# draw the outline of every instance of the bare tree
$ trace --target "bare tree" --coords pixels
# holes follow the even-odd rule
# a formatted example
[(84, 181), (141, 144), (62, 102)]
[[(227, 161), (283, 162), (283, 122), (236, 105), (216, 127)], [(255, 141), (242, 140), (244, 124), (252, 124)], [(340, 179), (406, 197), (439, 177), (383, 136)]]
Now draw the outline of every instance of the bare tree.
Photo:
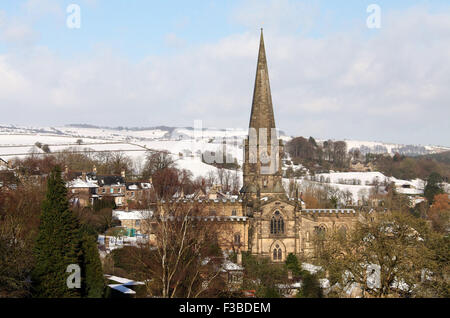
[(319, 260), (329, 273), (332, 285), (338, 283), (338, 292), (342, 292), (355, 282), (361, 289), (363, 296), (382, 297), (405, 295), (414, 295), (423, 281), (421, 275), (425, 269), (436, 269), (431, 260), (432, 252), (427, 246), (427, 242), (430, 238), (429, 230), (424, 221), (402, 213), (388, 213), (376, 216), (372, 212), (361, 217), (353, 230), (348, 231), (338, 228), (327, 234), (325, 239), (321, 240), (322, 247), (319, 254)]
[(213, 219), (199, 204), (187, 204), (177, 201), (161, 201), (151, 216), (146, 219), (143, 225), (144, 231), (150, 235), (150, 240), (137, 248), (130, 249), (126, 258), (137, 277), (145, 281), (148, 295), (167, 298), (180, 297), (192, 298), (201, 297), (213, 297), (219, 291), (224, 289), (225, 282), (221, 278), (223, 256), (219, 247), (219, 232), (223, 235), (226, 224)]
[(147, 155), (142, 174), (144, 178), (148, 178), (158, 171), (169, 168), (172, 168), (174, 164), (172, 157), (169, 152), (165, 151), (149, 151)]

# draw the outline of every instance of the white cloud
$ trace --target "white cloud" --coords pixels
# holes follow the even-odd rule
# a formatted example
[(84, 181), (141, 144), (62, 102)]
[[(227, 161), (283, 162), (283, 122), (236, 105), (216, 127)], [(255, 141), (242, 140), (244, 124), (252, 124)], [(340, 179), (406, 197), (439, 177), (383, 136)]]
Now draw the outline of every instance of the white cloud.
[(175, 48), (180, 48), (184, 46), (185, 46), (186, 42), (185, 40), (179, 37), (174, 33), (167, 33), (165, 37), (165, 42), (167, 46)]
[[(275, 30), (266, 28), (265, 38), (276, 118), (279, 128), (293, 134), (311, 135), (321, 138), (352, 138), (426, 144), (448, 144), (450, 106), (450, 13), (432, 14), (421, 8), (384, 16), (383, 28), (367, 38), (364, 32), (336, 33), (325, 37), (310, 38), (305, 35), (285, 34), (280, 27)], [(183, 47), (176, 55), (150, 56), (138, 64), (117, 56), (114, 50), (96, 49), (84, 57), (71, 60), (61, 59), (45, 49), (36, 47), (19, 56), (9, 52), (0, 56), (0, 105), (9, 109), (2, 113), (2, 121), (10, 123), (35, 123), (56, 124), (77, 122), (104, 125), (140, 126), (159, 125), (193, 125), (194, 119), (204, 119), (204, 126), (229, 127), (245, 127), (248, 123), (259, 39), (259, 34), (252, 32), (232, 35), (206, 45)], [(280, 16), (285, 11), (279, 7)]]
[(13, 44), (19, 45), (30, 44), (34, 43), (38, 37), (38, 34), (31, 28), (27, 24), (14, 23), (3, 27), (0, 31), (0, 39), (8, 43)]

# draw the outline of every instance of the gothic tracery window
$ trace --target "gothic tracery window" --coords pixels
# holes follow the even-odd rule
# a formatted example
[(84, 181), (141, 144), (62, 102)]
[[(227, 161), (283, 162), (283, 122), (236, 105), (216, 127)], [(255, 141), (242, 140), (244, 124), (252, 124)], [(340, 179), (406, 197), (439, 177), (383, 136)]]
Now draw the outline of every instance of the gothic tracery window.
[(282, 261), (282, 250), (281, 248), (278, 244), (274, 247), (273, 252), (273, 261)]
[(273, 216), (271, 220), (270, 229), (270, 233), (273, 234), (284, 234), (285, 229), (284, 220), (282, 216), (279, 211), (276, 211)]

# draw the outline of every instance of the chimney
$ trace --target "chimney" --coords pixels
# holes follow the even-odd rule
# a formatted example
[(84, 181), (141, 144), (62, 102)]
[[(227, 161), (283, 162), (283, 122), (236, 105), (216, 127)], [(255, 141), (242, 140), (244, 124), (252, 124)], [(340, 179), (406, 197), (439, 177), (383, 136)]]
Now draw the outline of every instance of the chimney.
[(97, 171), (96, 165), (94, 165), (92, 171), (93, 169), (93, 171), (96, 175)]
[(238, 265), (242, 265), (242, 256), (241, 251), (239, 248), (237, 255), (237, 263)]
[(69, 171), (69, 169), (67, 165), (65, 165), (65, 172), (64, 170), (66, 177), (68, 175)]
[(85, 181), (87, 180), (86, 173), (87, 172), (82, 172), (82, 180)]
[(152, 184), (152, 177), (149, 178), (149, 183)]
[(121, 177), (124, 178), (126, 177), (126, 173), (125, 169), (122, 169), (121, 173)]

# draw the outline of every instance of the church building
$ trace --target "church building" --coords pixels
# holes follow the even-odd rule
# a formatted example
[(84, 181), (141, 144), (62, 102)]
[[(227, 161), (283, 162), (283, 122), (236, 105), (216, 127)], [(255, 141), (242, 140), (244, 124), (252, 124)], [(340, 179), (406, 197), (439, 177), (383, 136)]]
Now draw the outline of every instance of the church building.
[[(323, 235), (328, 231), (341, 231), (345, 233), (356, 223), (358, 214), (352, 209), (305, 209), (298, 195), (294, 198), (289, 198), (283, 185), (282, 164), (283, 143), (277, 136), (263, 34), (261, 29), (261, 34), (248, 137), (244, 142), (243, 186), (237, 199), (209, 195), (194, 198), (185, 196), (174, 199), (175, 204), (194, 205), (202, 211), (208, 221), (227, 222), (229, 230), (219, 233), (222, 249), (231, 249), (250, 252), (255, 255), (269, 258), (274, 262), (284, 262), (288, 254), (292, 253), (298, 256), (313, 256), (315, 247), (314, 236)], [(135, 221), (126, 219), (126, 214), (122, 214), (122, 223), (132, 227)], [(168, 209), (163, 202), (158, 202), (156, 207), (162, 211)]]
[(243, 210), (248, 218), (248, 250), (257, 255), (269, 257), (275, 262), (283, 262), (290, 252), (300, 256), (307, 256), (312, 255), (314, 249), (313, 236), (323, 234), (327, 231), (336, 230), (347, 231), (356, 221), (357, 217), (356, 211), (352, 209), (302, 209), (300, 198), (288, 198), (282, 183), (282, 164), (283, 142), (277, 138), (275, 121), (263, 34), (261, 29), (261, 35), (249, 128), (249, 135), (244, 147), (243, 184), (241, 191)]

